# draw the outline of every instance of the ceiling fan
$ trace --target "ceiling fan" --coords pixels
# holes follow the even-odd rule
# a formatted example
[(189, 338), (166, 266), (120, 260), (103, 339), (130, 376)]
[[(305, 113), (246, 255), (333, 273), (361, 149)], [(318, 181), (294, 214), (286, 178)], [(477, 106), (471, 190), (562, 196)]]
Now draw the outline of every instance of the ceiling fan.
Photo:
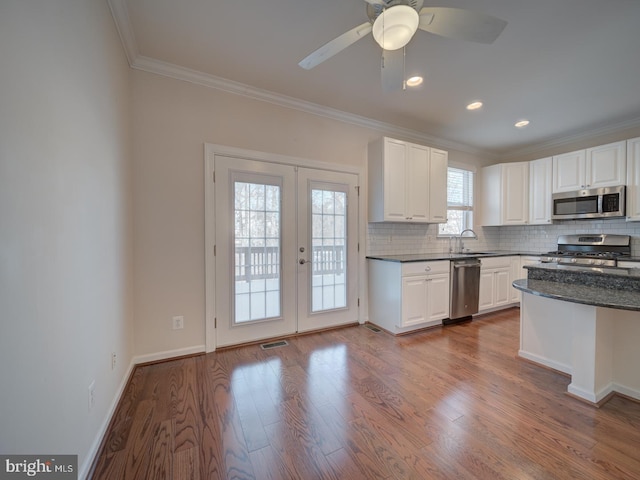
[(382, 74), (383, 88), (390, 91), (398, 88), (398, 79), (404, 84), (404, 49), (418, 29), (449, 38), (487, 44), (493, 43), (506, 26), (507, 22), (498, 18), (484, 14), (458, 8), (438, 7), (423, 7), (424, 0), (365, 0), (369, 21), (355, 27), (327, 43), (299, 62), (300, 67), (310, 69), (323, 62), (370, 33), (383, 50)]

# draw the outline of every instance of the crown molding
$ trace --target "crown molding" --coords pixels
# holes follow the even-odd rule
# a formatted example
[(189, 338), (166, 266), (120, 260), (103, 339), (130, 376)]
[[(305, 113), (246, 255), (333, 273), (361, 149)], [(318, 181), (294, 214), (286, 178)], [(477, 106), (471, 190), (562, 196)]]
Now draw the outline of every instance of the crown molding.
[(453, 149), (467, 153), (494, 157), (491, 153), (462, 144), (433, 136), (420, 132), (328, 107), (251, 86), (151, 58), (139, 55), (131, 66), (136, 69), (180, 80), (266, 102), (280, 106), (305, 112), (346, 123), (382, 132), (383, 134), (398, 136), (416, 142), (447, 149)]
[(108, 0), (108, 5), (110, 9), (127, 58), (130, 66), (132, 66), (139, 55), (139, 51), (131, 23), (126, 4), (126, 0)]
[(242, 96), (297, 110), (354, 125), (378, 131), (385, 135), (399, 136), (406, 140), (446, 149), (452, 149), (486, 158), (495, 157), (494, 153), (449, 140), (432, 136), (425, 133), (376, 120), (284, 95), (253, 87), (249, 85), (208, 74), (141, 55), (139, 51), (127, 9), (126, 0), (107, 0), (129, 63), (132, 68), (180, 80)]
[(595, 137), (615, 133), (634, 128), (640, 128), (640, 117), (635, 117), (612, 123), (610, 122), (605, 125), (602, 125), (570, 135), (565, 135), (554, 138), (542, 143), (538, 143), (534, 145), (515, 150), (512, 150), (507, 153), (500, 155), (500, 160), (507, 160), (529, 156), (534, 156), (539, 153), (542, 154), (547, 150), (553, 148), (560, 148), (564, 146), (568, 146)]

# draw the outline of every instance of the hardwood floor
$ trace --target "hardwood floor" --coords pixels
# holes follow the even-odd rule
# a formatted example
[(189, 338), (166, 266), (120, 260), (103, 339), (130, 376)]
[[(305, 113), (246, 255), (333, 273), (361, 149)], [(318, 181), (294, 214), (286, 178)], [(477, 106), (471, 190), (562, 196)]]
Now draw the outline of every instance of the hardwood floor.
[(564, 394), (570, 378), (515, 358), (519, 343), (519, 310), (513, 309), (469, 322), (395, 338), (383, 332), (377, 334), (362, 325), (289, 339), (289, 346), (263, 351), (256, 345), (137, 368), (124, 395), (95, 466), (94, 479), (216, 479), (221, 478), (292, 479), (640, 479), (640, 404), (616, 396), (599, 410)]

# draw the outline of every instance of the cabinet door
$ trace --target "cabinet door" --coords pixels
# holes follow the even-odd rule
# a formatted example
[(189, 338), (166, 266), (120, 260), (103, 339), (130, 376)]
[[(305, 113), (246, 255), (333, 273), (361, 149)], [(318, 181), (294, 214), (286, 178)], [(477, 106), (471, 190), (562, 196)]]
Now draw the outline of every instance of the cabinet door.
[(548, 224), (552, 222), (552, 157), (540, 159), (529, 162), (529, 224)]
[(510, 296), (512, 287), (509, 280), (510, 278), (510, 268), (502, 269), (496, 271), (494, 275), (494, 280), (495, 284), (494, 291), (494, 306), (501, 306), (510, 303)]
[(433, 321), (441, 320), (449, 317), (449, 291), (450, 287), (448, 274), (442, 274), (440, 275), (430, 275), (427, 283), (428, 287), (428, 298), (427, 311), (428, 320)]
[(407, 145), (403, 142), (398, 141), (391, 139), (385, 139), (383, 165), (384, 163), (384, 175), (383, 179), (384, 189), (384, 219), (388, 221), (406, 221), (407, 215), (406, 209), (407, 183), (406, 185), (408, 163), (407, 152)]
[(509, 288), (510, 294), (509, 303), (516, 303), (520, 302), (520, 291), (512, 286), (513, 281), (519, 279), (524, 278), (522, 275), (521, 260), (519, 256), (515, 256), (511, 258), (510, 273), (509, 284)]
[(435, 223), (445, 223), (447, 220), (447, 182), (448, 152), (431, 148), (430, 156), (429, 177), (429, 221)]
[(627, 221), (640, 221), (640, 137), (633, 139), (627, 141), (627, 191), (627, 202), (626, 206), (627, 212)]
[(502, 210), (503, 214), (502, 225), (509, 225), (526, 224), (528, 219), (528, 192), (529, 182), (528, 178), (529, 172), (529, 166), (528, 162), (518, 162), (520, 163), (502, 164), (502, 188), (503, 192), (502, 203)]
[(609, 186), (616, 186), (625, 184), (626, 168), (626, 143), (623, 141), (600, 146), (586, 150), (586, 185), (590, 188), (597, 188)]
[(408, 156), (407, 163), (406, 183), (408, 187), (406, 193), (406, 213), (409, 220), (415, 222), (427, 222), (429, 217), (429, 148), (417, 145), (407, 144), (407, 151)]
[(428, 321), (427, 314), (428, 291), (427, 290), (427, 276), (414, 276), (412, 277), (403, 277), (402, 282), (402, 310), (401, 327), (405, 327), (426, 322)]
[(481, 270), (480, 278), (479, 293), (479, 312), (494, 307), (494, 270), (484, 271)]
[(585, 149), (580, 151), (572, 152), (553, 157), (553, 193), (578, 190), (585, 188)]

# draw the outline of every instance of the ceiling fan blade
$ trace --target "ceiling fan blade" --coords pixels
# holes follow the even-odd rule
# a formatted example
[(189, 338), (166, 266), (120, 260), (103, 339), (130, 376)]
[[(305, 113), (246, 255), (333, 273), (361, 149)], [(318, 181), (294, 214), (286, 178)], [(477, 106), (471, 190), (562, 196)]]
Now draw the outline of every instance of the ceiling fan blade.
[(420, 12), (420, 18), (419, 29), (438, 35), (450, 38), (486, 44), (490, 44), (494, 42), (506, 26), (507, 22), (498, 18), (492, 16), (463, 9), (443, 7), (425, 7)]
[(299, 62), (299, 66), (308, 70), (316, 66), (351, 45), (371, 32), (372, 28), (371, 23), (367, 22), (348, 31), (327, 43), (315, 51)]
[(391, 92), (403, 89), (404, 85), (404, 48), (393, 50), (394, 51), (383, 50), (382, 55), (382, 66), (381, 70), (382, 88), (384, 92)]

